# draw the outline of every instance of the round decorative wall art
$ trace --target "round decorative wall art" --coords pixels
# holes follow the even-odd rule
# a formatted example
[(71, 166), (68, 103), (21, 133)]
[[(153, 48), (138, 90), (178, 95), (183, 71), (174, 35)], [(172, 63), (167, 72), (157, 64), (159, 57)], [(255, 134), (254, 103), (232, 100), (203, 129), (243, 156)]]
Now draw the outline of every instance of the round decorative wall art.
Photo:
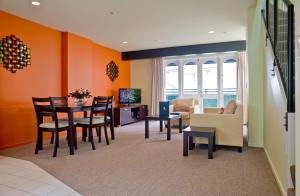
[(114, 61), (112, 61), (107, 65), (106, 69), (106, 73), (109, 78), (112, 82), (116, 79), (118, 78), (119, 74), (119, 69), (117, 65), (116, 65)]
[(0, 40), (0, 64), (2, 64), (4, 68), (13, 73), (16, 73), (17, 70), (22, 69), (26, 67), (31, 64), (31, 52), (29, 48), (19, 39), (15, 36), (14, 35), (10, 35), (5, 37)]

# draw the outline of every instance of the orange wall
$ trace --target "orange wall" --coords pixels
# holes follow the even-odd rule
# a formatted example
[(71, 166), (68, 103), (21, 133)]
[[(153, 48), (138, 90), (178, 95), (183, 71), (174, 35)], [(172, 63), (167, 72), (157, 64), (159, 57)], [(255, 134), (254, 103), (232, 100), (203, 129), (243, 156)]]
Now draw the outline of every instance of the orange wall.
[[(0, 10), (0, 17), (1, 21), (0, 30), (0, 39), (11, 34), (15, 35), (23, 41), (31, 49), (32, 65), (14, 74), (7, 71), (0, 66), (0, 149), (31, 142), (36, 139), (36, 121), (31, 99), (34, 96), (40, 97), (51, 96), (59, 96), (75, 88), (82, 87), (87, 88), (92, 91), (92, 95), (116, 95), (119, 87), (130, 87), (130, 68), (129, 62), (122, 61), (120, 52), (98, 45), (89, 40), (70, 33), (64, 33), (29, 21), (4, 12)], [(114, 82), (109, 81), (105, 73), (106, 64), (112, 60), (114, 60), (120, 68), (120, 77)]]
[[(122, 61), (121, 58), (121, 53), (111, 49), (95, 44), (93, 44), (93, 94), (96, 95), (114, 95), (115, 97), (115, 101), (117, 104), (118, 100), (118, 89), (124, 87), (130, 87), (130, 63), (127, 61)], [(119, 76), (113, 83), (106, 75), (106, 65), (112, 61), (112, 60), (118, 65), (119, 69)]]
[(52, 95), (61, 95), (61, 34), (60, 32), (5, 13), (0, 11), (1, 24), (0, 27), (0, 38), (13, 34), (23, 41), (31, 49), (32, 65), (22, 70), (17, 71), (17, 73), (13, 74), (7, 71), (0, 65), (0, 148), (7, 147), (30, 142), (34, 140), (36, 133), (36, 121), (31, 99), (34, 96), (42, 97)]
[(79, 87), (85, 88), (91, 90), (92, 90), (92, 59), (93, 55), (92, 44), (91, 40), (80, 37), (71, 33), (67, 33), (68, 44), (67, 57), (65, 56), (62, 58), (68, 58), (68, 92), (69, 92)]

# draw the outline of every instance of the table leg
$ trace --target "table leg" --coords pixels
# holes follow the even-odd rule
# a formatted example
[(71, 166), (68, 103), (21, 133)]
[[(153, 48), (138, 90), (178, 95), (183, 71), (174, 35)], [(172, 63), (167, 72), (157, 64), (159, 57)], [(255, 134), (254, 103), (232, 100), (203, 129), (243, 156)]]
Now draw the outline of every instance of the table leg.
[(111, 110), (111, 114), (110, 119), (111, 117), (110, 121), (110, 125), (111, 135), (111, 139), (114, 140), (115, 139), (114, 124), (114, 109), (112, 105), (111, 108), (112, 106)]
[(69, 147), (70, 151), (70, 155), (73, 155), (74, 153), (74, 133), (73, 135), (74, 131), (74, 125), (73, 114), (75, 114), (71, 111), (68, 112), (69, 126), (68, 132), (69, 136), (69, 143), (70, 143)]
[(183, 134), (183, 156), (188, 156), (188, 137), (189, 137), (187, 133), (185, 131)]
[[(82, 128), (82, 141), (86, 142), (87, 133), (87, 129), (86, 128)], [(87, 111), (84, 111), (84, 118), (88, 117), (87, 116)]]
[(211, 133), (208, 137), (208, 159), (213, 159), (213, 136)]
[(171, 121), (169, 118), (168, 122), (167, 131), (167, 140), (171, 140)]
[(160, 132), (164, 131), (163, 130), (163, 120), (160, 120)]
[(213, 139), (213, 152), (216, 152), (216, 145), (215, 138), (215, 134), (214, 132)]
[(189, 142), (188, 140), (189, 144), (189, 150), (193, 150), (195, 146), (195, 144), (193, 142), (193, 136), (190, 135), (189, 138)]
[(182, 133), (182, 117), (180, 117), (179, 120), (179, 133)]
[(149, 138), (149, 120), (147, 119), (145, 119), (145, 138)]

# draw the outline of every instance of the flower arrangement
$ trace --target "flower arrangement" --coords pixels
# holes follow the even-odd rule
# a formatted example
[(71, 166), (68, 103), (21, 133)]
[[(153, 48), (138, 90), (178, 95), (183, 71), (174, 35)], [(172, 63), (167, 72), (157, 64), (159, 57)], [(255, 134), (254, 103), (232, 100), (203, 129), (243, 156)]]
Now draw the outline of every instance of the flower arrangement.
[(92, 97), (91, 92), (86, 89), (82, 88), (78, 88), (80, 89), (75, 89), (74, 91), (70, 92), (68, 96), (76, 99), (84, 99)]

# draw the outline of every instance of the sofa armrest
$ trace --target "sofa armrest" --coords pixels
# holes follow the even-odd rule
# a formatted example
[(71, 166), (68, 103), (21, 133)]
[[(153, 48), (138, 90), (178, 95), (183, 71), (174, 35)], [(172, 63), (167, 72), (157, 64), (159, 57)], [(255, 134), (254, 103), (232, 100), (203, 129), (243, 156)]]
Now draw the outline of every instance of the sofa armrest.
[(190, 114), (196, 113), (200, 113), (200, 105), (193, 105), (195, 106), (190, 106), (189, 111)]
[(204, 113), (215, 113), (215, 114), (219, 112), (220, 108), (204, 108)]

